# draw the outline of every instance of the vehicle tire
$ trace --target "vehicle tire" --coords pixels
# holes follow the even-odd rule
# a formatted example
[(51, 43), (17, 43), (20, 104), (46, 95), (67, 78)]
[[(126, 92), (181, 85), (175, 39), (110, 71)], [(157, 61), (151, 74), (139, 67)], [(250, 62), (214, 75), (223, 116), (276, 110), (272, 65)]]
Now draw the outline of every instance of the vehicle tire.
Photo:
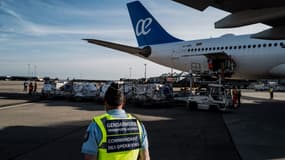
[(210, 108), (211, 111), (218, 111), (218, 107), (214, 105), (211, 105)]
[(72, 100), (76, 101), (74, 102), (78, 102), (82, 101), (82, 98), (80, 97), (73, 97)]
[(187, 106), (189, 110), (197, 110), (198, 106), (196, 102), (194, 102), (190, 101), (188, 104), (188, 106)]

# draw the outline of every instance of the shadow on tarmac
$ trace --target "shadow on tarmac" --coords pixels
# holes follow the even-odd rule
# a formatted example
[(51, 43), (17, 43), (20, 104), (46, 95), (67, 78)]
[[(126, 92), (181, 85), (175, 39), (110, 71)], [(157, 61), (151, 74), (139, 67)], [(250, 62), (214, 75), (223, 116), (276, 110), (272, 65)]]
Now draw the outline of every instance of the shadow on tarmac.
[(40, 99), (39, 100), (39, 95), (37, 94), (33, 95), (29, 95), (26, 93), (14, 93), (0, 92), (0, 97), (3, 98), (13, 100), (13, 99), (16, 100), (20, 100), (35, 101), (39, 101)]
[(3, 160), (30, 159), (28, 160), (44, 159), (42, 160), (59, 159), (84, 159), (80, 153), (80, 146), (83, 141), (83, 137), (86, 127), (81, 125), (67, 125), (47, 127), (39, 127), (19, 126), (9, 127), (1, 130), (0, 135), (0, 159)]

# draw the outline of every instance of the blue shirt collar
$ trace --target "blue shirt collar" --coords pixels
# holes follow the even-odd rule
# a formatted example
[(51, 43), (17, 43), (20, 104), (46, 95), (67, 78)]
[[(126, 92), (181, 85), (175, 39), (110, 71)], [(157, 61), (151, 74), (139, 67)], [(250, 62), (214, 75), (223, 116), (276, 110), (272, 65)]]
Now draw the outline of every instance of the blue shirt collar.
[(126, 113), (124, 109), (111, 109), (113, 110), (108, 110), (107, 113), (111, 115), (125, 115)]

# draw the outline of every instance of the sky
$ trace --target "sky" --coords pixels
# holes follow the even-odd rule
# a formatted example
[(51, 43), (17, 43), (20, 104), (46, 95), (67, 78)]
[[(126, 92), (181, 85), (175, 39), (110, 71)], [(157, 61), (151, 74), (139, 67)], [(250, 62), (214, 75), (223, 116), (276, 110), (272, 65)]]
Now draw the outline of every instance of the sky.
[[(137, 78), (144, 77), (145, 64), (146, 64), (147, 76), (157, 76), (171, 71), (171, 69), (125, 53), (90, 44), (82, 40), (84, 38), (91, 38), (114, 42), (133, 46), (137, 47), (137, 42), (134, 34), (126, 5), (130, 0), (24, 0), (0, 0), (0, 75), (21, 76), (48, 76), (62, 78), (102, 79)], [(201, 39), (221, 36), (225, 34), (232, 33), (237, 35), (242, 34), (251, 34), (264, 30), (267, 26), (260, 24), (233, 29), (214, 29), (214, 23), (230, 13), (210, 7), (202, 12), (169, 0), (140, 0), (143, 4), (169, 33), (180, 39), (187, 40)]]

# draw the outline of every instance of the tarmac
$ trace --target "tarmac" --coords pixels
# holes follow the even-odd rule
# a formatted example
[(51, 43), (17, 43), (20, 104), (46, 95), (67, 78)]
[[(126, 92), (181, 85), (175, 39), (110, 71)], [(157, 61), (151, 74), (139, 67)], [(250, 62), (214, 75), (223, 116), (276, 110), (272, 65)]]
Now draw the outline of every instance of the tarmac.
[[(179, 159), (210, 160), (217, 159), (221, 160), (258, 159), (280, 159), (285, 158), (285, 139), (284, 135), (285, 131), (283, 125), (285, 121), (284, 112), (285, 100), (281, 100), (285, 93), (279, 93), (281, 98), (277, 100), (269, 100), (266, 93), (247, 92), (243, 92), (242, 105), (237, 111), (226, 113), (207, 111), (189, 111), (183, 105), (161, 106), (157, 106), (142, 108), (131, 105), (126, 106), (127, 111), (136, 115), (144, 124), (148, 133), (151, 159)], [(35, 96), (29, 96), (21, 91), (16, 93), (12, 93), (0, 89), (0, 160), (36, 160), (40, 159), (44, 160), (57, 159), (83, 159), (83, 155), (80, 152), (84, 133), (93, 116), (104, 113), (103, 105), (92, 102), (75, 102), (64, 100), (40, 100)], [(262, 96), (255, 97), (256, 93)]]
[(249, 160), (259, 160), (272, 159), (277, 160), (285, 159), (285, 126), (284, 128), (285, 120), (285, 93), (275, 93), (274, 100), (269, 100), (269, 92), (243, 92), (242, 102), (242, 106), (238, 110), (238, 111), (231, 114), (224, 114), (223, 116), (235, 144), (242, 159)]

